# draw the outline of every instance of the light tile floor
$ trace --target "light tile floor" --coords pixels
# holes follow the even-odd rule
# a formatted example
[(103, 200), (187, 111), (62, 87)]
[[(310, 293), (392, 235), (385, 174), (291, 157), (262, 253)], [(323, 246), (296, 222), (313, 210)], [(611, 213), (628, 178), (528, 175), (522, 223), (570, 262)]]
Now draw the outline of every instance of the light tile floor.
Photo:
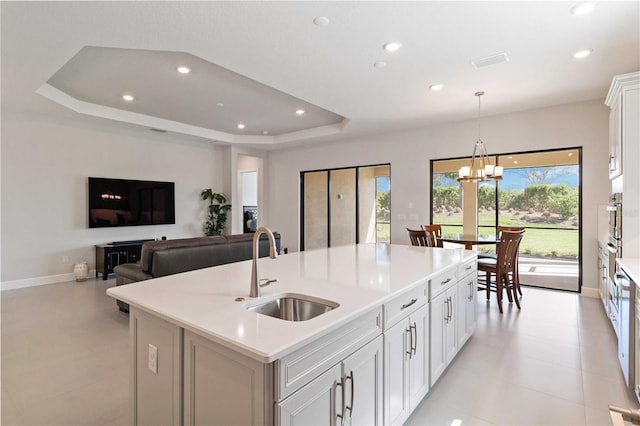
[[(463, 425), (506, 424), (556, 425), (609, 424), (608, 404), (637, 408), (631, 395), (626, 394), (617, 358), (615, 335), (605, 316), (599, 300), (587, 298), (571, 293), (525, 288), (521, 311), (505, 304), (505, 315), (500, 315), (493, 299), (487, 304), (479, 293), (477, 331), (408, 421), (407, 425), (451, 424), (454, 419), (461, 419)], [(64, 283), (1, 292), (1, 425), (127, 425), (129, 420), (129, 351), (128, 316), (118, 311), (114, 301), (104, 293), (115, 281), (111, 279)]]

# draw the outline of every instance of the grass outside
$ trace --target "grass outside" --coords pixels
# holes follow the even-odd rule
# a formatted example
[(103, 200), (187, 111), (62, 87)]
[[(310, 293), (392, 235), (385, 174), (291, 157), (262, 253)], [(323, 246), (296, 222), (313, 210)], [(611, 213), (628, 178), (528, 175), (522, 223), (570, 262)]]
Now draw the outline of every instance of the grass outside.
[[(550, 228), (560, 228), (560, 225), (546, 224), (532, 224), (520, 221), (504, 220), (501, 215), (500, 224), (507, 226), (523, 226), (527, 228), (520, 246), (520, 253), (527, 255), (538, 257), (569, 259), (577, 259), (579, 246), (578, 241), (578, 229), (536, 229), (541, 227)], [(443, 225), (443, 234), (446, 236), (454, 236), (462, 233), (461, 217), (447, 216), (434, 217), (434, 223), (439, 223)], [(491, 228), (480, 228), (480, 235), (493, 235), (495, 231)], [(479, 246), (480, 251), (494, 251), (496, 247), (489, 245), (485, 246)], [(481, 225), (493, 226), (494, 220), (488, 221), (481, 220)]]

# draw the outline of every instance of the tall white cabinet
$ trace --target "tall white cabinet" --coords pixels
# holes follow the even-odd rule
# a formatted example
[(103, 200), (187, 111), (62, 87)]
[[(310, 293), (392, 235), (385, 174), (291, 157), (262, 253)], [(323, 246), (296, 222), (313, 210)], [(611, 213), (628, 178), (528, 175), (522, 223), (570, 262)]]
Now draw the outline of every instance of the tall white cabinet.
[[(623, 200), (622, 198), (623, 215), (622, 219), (623, 257), (640, 257), (640, 123), (640, 72), (615, 76), (604, 104), (611, 108), (610, 115), (609, 142), (610, 158), (609, 170), (611, 179), (618, 179), (622, 184)], [(615, 185), (619, 187), (619, 181)]]

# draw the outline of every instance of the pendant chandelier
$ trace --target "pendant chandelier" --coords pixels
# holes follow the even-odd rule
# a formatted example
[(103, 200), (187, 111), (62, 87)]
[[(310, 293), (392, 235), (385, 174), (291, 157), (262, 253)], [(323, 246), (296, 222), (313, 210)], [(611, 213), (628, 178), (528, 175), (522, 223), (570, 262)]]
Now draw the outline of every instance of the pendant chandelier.
[(498, 181), (502, 179), (503, 171), (503, 167), (493, 165), (488, 157), (485, 146), (480, 136), (480, 99), (484, 92), (480, 91), (475, 93), (478, 98), (478, 138), (475, 144), (471, 159), (470, 166), (464, 166), (459, 169), (459, 182), (479, 182)]

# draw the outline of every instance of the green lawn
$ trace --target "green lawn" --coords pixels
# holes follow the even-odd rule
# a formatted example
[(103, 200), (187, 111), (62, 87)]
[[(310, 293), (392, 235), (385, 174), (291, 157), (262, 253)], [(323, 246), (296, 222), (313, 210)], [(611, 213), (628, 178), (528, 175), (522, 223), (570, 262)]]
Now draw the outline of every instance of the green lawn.
[[(536, 227), (550, 227), (548, 228), (560, 227), (559, 225), (545, 224), (524, 224), (520, 222), (505, 220), (501, 217), (500, 222), (505, 225), (524, 226), (527, 228), (523, 239), (520, 246), (520, 253), (540, 257), (560, 258), (569, 259), (577, 259), (578, 255), (578, 229), (536, 229)], [(460, 222), (460, 216), (452, 216), (444, 217), (440, 216), (434, 221), (443, 224), (443, 234), (446, 236), (459, 235), (462, 231), (462, 226), (458, 225)], [(483, 229), (479, 232), (483, 235), (490, 235), (494, 232), (488, 228)], [(482, 246), (479, 250), (484, 250), (491, 251), (495, 250), (493, 246)], [(458, 226), (446, 226), (447, 223), (452, 224), (456, 224)], [(486, 222), (486, 224), (492, 224), (492, 222)]]

